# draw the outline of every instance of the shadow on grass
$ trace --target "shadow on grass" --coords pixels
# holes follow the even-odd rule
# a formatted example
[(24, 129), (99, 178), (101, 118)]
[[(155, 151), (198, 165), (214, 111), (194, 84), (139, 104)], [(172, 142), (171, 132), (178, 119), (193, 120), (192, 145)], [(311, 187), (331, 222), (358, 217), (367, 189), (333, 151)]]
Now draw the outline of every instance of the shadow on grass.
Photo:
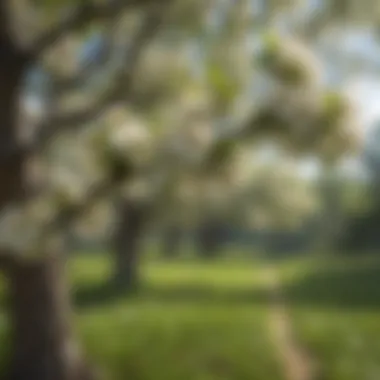
[(112, 284), (108, 282), (102, 283), (96, 283), (89, 286), (82, 286), (77, 288), (72, 292), (72, 296), (74, 304), (77, 308), (83, 308), (100, 306), (114, 303), (123, 298), (127, 297), (131, 297), (135, 295), (135, 292), (129, 291), (124, 291), (116, 287)]
[(163, 304), (178, 304), (187, 303), (210, 304), (208, 303), (227, 305), (237, 305), (268, 302), (269, 293), (264, 289), (258, 291), (256, 289), (222, 290), (214, 290), (209, 287), (195, 284), (185, 284), (177, 286), (162, 286), (154, 287), (142, 286), (138, 291), (120, 291), (108, 285), (100, 284), (92, 287), (78, 289), (74, 294), (74, 304), (79, 309), (115, 303), (125, 299), (131, 300), (136, 299), (140, 301), (155, 302)]
[[(321, 268), (303, 276), (292, 282), (282, 287), (287, 301), (290, 305), (320, 308), (380, 310), (380, 261), (377, 265), (345, 268)], [(180, 304), (184, 303), (217, 304), (229, 306), (256, 304), (267, 304), (272, 296), (270, 290), (264, 287), (228, 288), (214, 288), (207, 284), (182, 283), (177, 285), (142, 286), (137, 292), (122, 292), (109, 285), (101, 284), (85, 288), (79, 288), (74, 294), (75, 305), (79, 308), (84, 308), (114, 303), (126, 298), (165, 304)]]
[(297, 305), (314, 306), (355, 309), (380, 309), (380, 265), (372, 267), (365, 267), (333, 269), (322, 269), (312, 274), (306, 275), (295, 282), (284, 287), (285, 294), (289, 303)]

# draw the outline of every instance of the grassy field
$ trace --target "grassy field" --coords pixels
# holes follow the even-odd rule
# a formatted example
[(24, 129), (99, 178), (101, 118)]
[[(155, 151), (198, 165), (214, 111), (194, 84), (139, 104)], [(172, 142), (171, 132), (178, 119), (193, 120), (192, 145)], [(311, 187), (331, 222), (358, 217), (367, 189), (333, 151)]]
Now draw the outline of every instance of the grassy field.
[[(162, 380), (224, 380), (281, 379), (279, 367), (266, 329), (266, 309), (250, 302), (250, 293), (254, 292), (261, 280), (256, 266), (239, 263), (224, 262), (213, 264), (201, 264), (194, 262), (179, 262), (173, 263), (151, 262), (143, 265), (142, 270), (144, 285), (137, 296), (127, 299), (123, 298), (108, 300), (102, 298), (78, 296), (78, 307), (86, 300), (78, 318), (81, 333), (91, 356), (100, 367), (107, 370), (107, 379)], [(86, 288), (91, 281), (93, 287), (101, 284), (107, 274), (107, 263), (83, 259), (75, 262), (72, 267), (73, 281), (80, 281)], [(80, 287), (76, 294), (80, 295)]]
[[(227, 259), (211, 262), (198, 262), (190, 259), (174, 261), (146, 260), (141, 267), (142, 287), (135, 296), (111, 297), (105, 285), (109, 272), (109, 264), (106, 255), (80, 255), (69, 263), (69, 274), (72, 285), (78, 331), (93, 362), (104, 371), (106, 380), (284, 380), (278, 354), (268, 329), (268, 293), (265, 287), (265, 271), (267, 263), (253, 260)], [(301, 259), (275, 263), (275, 267), (283, 283), (283, 288), (298, 340), (318, 362), (323, 380), (380, 380), (380, 258), (330, 258)], [(0, 312), (0, 355), (6, 348), (5, 321)]]
[(287, 299), (298, 338), (309, 350), (319, 364), (322, 380), (375, 380), (380, 379), (380, 259), (375, 257), (343, 258), (330, 258), (298, 261), (284, 265), (281, 269)]
[(211, 263), (201, 263), (190, 260), (168, 263), (152, 260), (142, 265), (142, 277), (143, 285), (139, 293), (132, 297), (110, 297), (104, 285), (107, 279), (109, 264), (104, 256), (91, 257), (87, 255), (71, 261), (69, 267), (70, 279), (73, 285), (73, 296), (76, 307), (76, 320), (79, 334), (93, 363), (103, 370), (106, 380), (241, 380), (264, 379), (282, 380), (278, 363), (267, 330), (267, 310), (251, 301), (252, 296), (260, 285), (260, 268), (253, 263), (230, 261)]

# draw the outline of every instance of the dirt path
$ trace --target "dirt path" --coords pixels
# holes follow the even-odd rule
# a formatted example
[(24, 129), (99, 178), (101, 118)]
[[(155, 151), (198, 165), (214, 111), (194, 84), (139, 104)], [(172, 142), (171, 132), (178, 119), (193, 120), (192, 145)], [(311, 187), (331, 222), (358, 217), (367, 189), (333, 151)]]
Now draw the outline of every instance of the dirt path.
[(284, 297), (281, 291), (281, 285), (277, 274), (275, 268), (270, 268), (265, 276), (268, 287), (271, 292), (269, 323), (269, 327), (271, 336), (279, 356), (281, 360), (286, 380), (317, 380), (317, 375), (316, 366), (309, 354), (302, 348), (299, 342), (295, 339), (293, 329), (292, 322), (288, 314)]

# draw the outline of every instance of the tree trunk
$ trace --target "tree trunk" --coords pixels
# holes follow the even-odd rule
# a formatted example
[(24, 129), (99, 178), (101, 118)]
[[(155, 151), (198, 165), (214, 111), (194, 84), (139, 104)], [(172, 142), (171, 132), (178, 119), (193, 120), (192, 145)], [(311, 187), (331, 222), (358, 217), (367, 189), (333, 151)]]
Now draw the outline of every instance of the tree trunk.
[(208, 259), (215, 258), (218, 254), (221, 247), (223, 243), (223, 232), (221, 226), (218, 221), (211, 219), (209, 220), (205, 220), (200, 227), (197, 234), (198, 246), (199, 252), (202, 257)]
[[(0, 270), (3, 270), (9, 283), (9, 317), (13, 336), (8, 380), (86, 380), (90, 378), (77, 351), (69, 323), (70, 317), (70, 307), (66, 286), (63, 275), (63, 266), (58, 257), (45, 257), (35, 261), (16, 260), (14, 256), (0, 252)], [(27, 58), (13, 43), (8, 23), (7, 1), (0, 1), (0, 170), (0, 212), (14, 202), (24, 200), (31, 190), (25, 170), (28, 158), (21, 145), (19, 115), (20, 89), (24, 75), (27, 69)]]
[(65, 280), (63, 259), (61, 255), (55, 255), (36, 260), (13, 262), (8, 271), (9, 289), (9, 310), (12, 333), (12, 342), (9, 380), (88, 380), (94, 378), (84, 363), (80, 350), (73, 336), (71, 324), (71, 314), (68, 287)]
[[(24, 67), (21, 59), (8, 39), (0, 34), (0, 138), (0, 211), (11, 202), (18, 200), (25, 195), (26, 186), (24, 182), (25, 178), (23, 171), (26, 160), (21, 151), (19, 136), (19, 132), (17, 123), (19, 114), (19, 96), (22, 77)], [(0, 23), (2, 18), (0, 9)]]
[(180, 227), (176, 226), (170, 226), (163, 232), (162, 241), (162, 252), (163, 256), (167, 258), (171, 258), (178, 257), (180, 253), (182, 240), (183, 236), (183, 232)]
[(342, 222), (341, 191), (341, 185), (335, 171), (335, 167), (328, 166), (324, 168), (324, 176), (321, 185), (321, 195), (323, 203), (323, 208), (320, 223), (319, 244), (316, 248), (322, 252), (331, 251), (335, 246), (342, 229)]
[(145, 205), (137, 202), (127, 201), (123, 201), (119, 213), (119, 220), (115, 230), (114, 243), (114, 265), (113, 282), (117, 289), (121, 290), (130, 291), (137, 288), (139, 281), (139, 268), (138, 268), (141, 245), (141, 239), (147, 218)]

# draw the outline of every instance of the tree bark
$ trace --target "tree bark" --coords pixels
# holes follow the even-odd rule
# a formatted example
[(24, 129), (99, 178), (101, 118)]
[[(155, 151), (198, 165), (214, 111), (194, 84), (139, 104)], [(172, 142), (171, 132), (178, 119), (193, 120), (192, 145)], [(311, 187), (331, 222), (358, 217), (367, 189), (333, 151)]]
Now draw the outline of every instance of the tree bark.
[(7, 276), (9, 283), (9, 309), (12, 338), (11, 357), (9, 375), (9, 380), (89, 380), (95, 378), (85, 364), (80, 350), (74, 336), (71, 324), (71, 312), (68, 288), (65, 278), (63, 257), (59, 255), (52, 255), (34, 260), (16, 260), (8, 267)]
[(0, 139), (0, 211), (11, 202), (19, 199), (25, 195), (25, 187), (23, 171), (26, 160), (21, 151), (19, 140), (19, 132), (17, 124), (19, 112), (19, 98), (20, 88), (24, 66), (21, 58), (10, 43), (8, 39), (0, 34)]
[(323, 203), (323, 208), (320, 222), (319, 243), (317, 248), (322, 252), (331, 251), (335, 246), (340, 236), (342, 229), (342, 223), (343, 219), (342, 215), (341, 196), (341, 187), (342, 185), (336, 175), (335, 168), (334, 166), (324, 166), (324, 176), (321, 185), (321, 195)]
[(183, 232), (181, 228), (177, 226), (170, 226), (163, 232), (162, 241), (162, 255), (166, 258), (171, 258), (178, 257), (180, 253), (183, 236)]
[(223, 243), (223, 233), (222, 228), (220, 224), (217, 220), (211, 219), (206, 219), (201, 225), (198, 230), (197, 236), (197, 240), (199, 252), (200, 256), (207, 259), (215, 258), (218, 254), (221, 247)]
[[(90, 378), (77, 351), (71, 332), (70, 319), (70, 306), (66, 286), (63, 275), (63, 266), (58, 257), (45, 257), (36, 261), (16, 260), (14, 256), (3, 257), (0, 251), (0, 270), (4, 271), (9, 283), (9, 318), (13, 335), (10, 368), (7, 379), (12, 380), (86, 380)], [(25, 168), (28, 158), (21, 144), (19, 116), (20, 90), (27, 67), (28, 60), (24, 53), (19, 50), (13, 42), (9, 31), (7, 8), (8, 2), (0, 0), (0, 170), (0, 212), (14, 202), (22, 201), (31, 193)]]
[(118, 290), (131, 291), (137, 288), (139, 283), (139, 259), (141, 247), (141, 239), (147, 219), (147, 213), (146, 206), (140, 203), (126, 200), (121, 204), (119, 214), (119, 219), (116, 228), (114, 238), (114, 269), (112, 281)]

